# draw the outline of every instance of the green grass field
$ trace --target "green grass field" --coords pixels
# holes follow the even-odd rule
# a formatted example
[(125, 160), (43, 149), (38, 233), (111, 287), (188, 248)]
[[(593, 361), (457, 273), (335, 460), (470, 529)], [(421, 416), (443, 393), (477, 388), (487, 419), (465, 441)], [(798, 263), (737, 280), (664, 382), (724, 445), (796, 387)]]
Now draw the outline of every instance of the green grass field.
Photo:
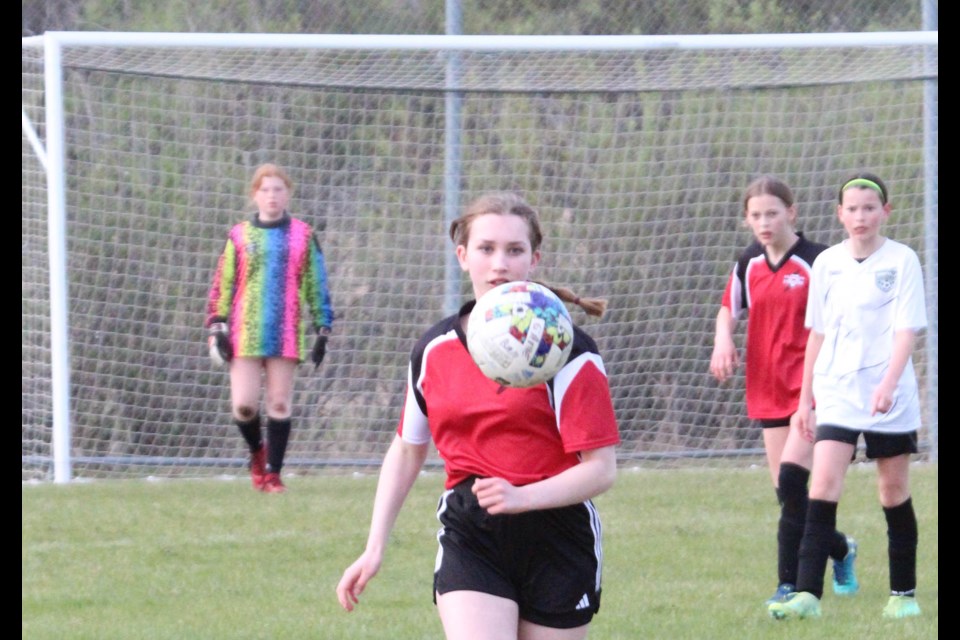
[[(286, 495), (255, 494), (246, 479), (102, 481), (64, 485), (22, 485), (22, 637), (31, 639), (325, 639), (416, 640), (442, 638), (441, 626), (431, 599), (431, 576), (436, 548), (434, 508), (443, 483), (439, 473), (421, 477), (402, 513), (380, 575), (370, 584), (358, 609), (349, 615), (340, 609), (333, 590), (341, 572), (363, 548), (376, 479), (373, 474), (355, 477), (302, 475), (289, 478)], [(875, 466), (861, 463), (851, 468), (839, 514), (840, 528), (859, 539), (861, 594), (845, 600), (831, 595), (828, 582), (821, 620), (778, 622), (768, 619), (762, 604), (775, 587), (775, 535), (777, 511), (767, 469), (689, 470), (622, 470), (614, 489), (596, 500), (604, 522), (605, 564), (603, 603), (591, 629), (590, 639), (761, 639), (888, 638), (929, 640), (938, 637), (938, 465), (926, 463), (912, 467), (913, 494), (920, 525), (918, 596), (924, 615), (911, 620), (885, 621), (879, 616), (888, 594), (885, 522), (877, 501)]]

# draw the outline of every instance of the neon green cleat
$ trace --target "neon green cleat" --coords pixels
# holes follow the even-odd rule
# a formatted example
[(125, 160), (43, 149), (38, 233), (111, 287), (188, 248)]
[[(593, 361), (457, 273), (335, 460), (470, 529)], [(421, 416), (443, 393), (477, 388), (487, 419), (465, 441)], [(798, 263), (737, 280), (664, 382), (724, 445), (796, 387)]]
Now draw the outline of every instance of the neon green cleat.
[(922, 613), (915, 597), (902, 595), (891, 595), (888, 602), (884, 608), (882, 616), (886, 619), (897, 619), (918, 616)]
[(808, 592), (797, 592), (789, 595), (785, 601), (771, 604), (768, 608), (770, 616), (778, 620), (813, 618), (819, 618), (821, 614), (820, 600), (815, 596)]
[(788, 583), (784, 583), (779, 585), (775, 593), (765, 602), (765, 606), (769, 607), (772, 604), (786, 601), (790, 594), (795, 593), (795, 585)]
[(856, 594), (859, 589), (859, 584), (854, 571), (854, 564), (856, 560), (858, 551), (858, 546), (856, 542), (853, 538), (847, 537), (848, 552), (843, 560), (833, 562), (833, 590), (835, 594), (843, 596), (851, 596)]

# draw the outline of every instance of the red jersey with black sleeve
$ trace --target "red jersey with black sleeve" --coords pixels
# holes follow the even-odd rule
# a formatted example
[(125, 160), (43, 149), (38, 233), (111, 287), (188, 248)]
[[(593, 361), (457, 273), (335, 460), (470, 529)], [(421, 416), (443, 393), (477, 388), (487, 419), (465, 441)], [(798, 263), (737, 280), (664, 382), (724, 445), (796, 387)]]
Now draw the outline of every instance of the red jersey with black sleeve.
[(749, 314), (745, 350), (746, 400), (748, 417), (757, 420), (779, 419), (791, 416), (797, 409), (802, 380), (804, 355), (809, 331), (804, 324), (812, 263), (827, 246), (809, 241), (800, 234), (798, 240), (777, 265), (770, 264), (762, 245), (756, 240), (740, 255), (723, 296), (722, 305), (729, 309), (734, 320)]
[(580, 462), (578, 452), (618, 444), (620, 440), (604, 365), (592, 338), (575, 326), (571, 356), (566, 365), (547, 383), (528, 388), (505, 388), (485, 376), (471, 359), (459, 318), (471, 310), (475, 302), (469, 302), (456, 315), (446, 318), (429, 329), (414, 346), (409, 366), (407, 390), (397, 433), (407, 442), (421, 444), (433, 441), (445, 464), (447, 489), (471, 476), (500, 477), (519, 487), (557, 475)]

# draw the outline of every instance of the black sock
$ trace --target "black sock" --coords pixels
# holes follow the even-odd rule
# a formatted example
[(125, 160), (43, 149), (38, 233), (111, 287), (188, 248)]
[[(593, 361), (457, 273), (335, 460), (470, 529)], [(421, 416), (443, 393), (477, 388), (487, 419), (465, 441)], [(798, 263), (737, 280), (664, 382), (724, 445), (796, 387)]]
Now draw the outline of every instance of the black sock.
[(291, 419), (278, 419), (268, 417), (266, 422), (267, 434), (267, 455), (268, 471), (274, 473), (280, 473), (283, 465), (291, 428)]
[(235, 420), (238, 427), (251, 452), (257, 452), (262, 446), (261, 419), (259, 413), (250, 420), (245, 422), (240, 420)]
[(838, 561), (842, 561), (846, 556), (849, 551), (846, 536), (845, 534), (839, 531), (835, 531), (830, 547), (829, 555), (831, 559)]
[(807, 483), (810, 473), (807, 469), (792, 463), (782, 463), (780, 467), (778, 492), (781, 502), (781, 511), (778, 527), (778, 576), (779, 584), (797, 584), (798, 574), (798, 558), (800, 545), (804, 530), (808, 500)]
[(799, 561), (797, 590), (809, 592), (818, 598), (822, 598), (824, 578), (829, 551), (836, 527), (837, 503), (823, 500), (809, 499), (805, 527), (799, 551)]
[(918, 541), (918, 529), (916, 517), (912, 504), (912, 498), (908, 498), (905, 502), (897, 506), (883, 509), (887, 523), (889, 572), (891, 592), (912, 594), (916, 587), (916, 556)]

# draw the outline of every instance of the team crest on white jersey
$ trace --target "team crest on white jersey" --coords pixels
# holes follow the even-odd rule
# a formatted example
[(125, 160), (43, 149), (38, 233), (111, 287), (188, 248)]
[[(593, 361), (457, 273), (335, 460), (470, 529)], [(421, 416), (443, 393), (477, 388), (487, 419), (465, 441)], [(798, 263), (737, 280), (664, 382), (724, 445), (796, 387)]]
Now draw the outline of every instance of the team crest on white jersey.
[(875, 273), (875, 284), (882, 292), (887, 293), (893, 288), (896, 282), (897, 274), (896, 269), (887, 269)]
[(798, 273), (792, 273), (786, 274), (783, 278), (783, 283), (786, 288), (789, 289), (801, 287), (805, 284), (805, 279), (802, 274)]

